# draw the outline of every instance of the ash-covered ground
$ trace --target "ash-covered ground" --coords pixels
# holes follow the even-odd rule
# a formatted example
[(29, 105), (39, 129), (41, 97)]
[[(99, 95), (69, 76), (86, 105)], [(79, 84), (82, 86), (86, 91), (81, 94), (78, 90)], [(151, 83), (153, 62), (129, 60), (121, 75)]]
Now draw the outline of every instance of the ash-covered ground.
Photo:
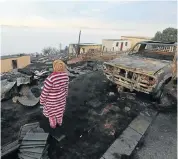
[[(106, 79), (101, 70), (88, 68), (87, 73), (76, 76), (70, 83), (69, 90), (69, 94), (67, 99), (67, 103), (62, 126), (52, 130), (49, 126), (48, 120), (42, 115), (42, 111), (39, 107), (39, 104), (32, 108), (30, 108), (23, 106), (18, 103), (13, 103), (11, 99), (1, 102), (2, 124), (2, 145), (3, 145), (18, 139), (18, 134), (21, 126), (27, 123), (39, 121), (42, 128), (53, 136), (59, 137), (63, 135), (67, 136), (59, 142), (51, 138), (49, 141), (50, 145), (49, 155), (51, 159), (93, 159), (101, 157), (102, 155), (112, 143), (138, 114), (142, 110), (147, 109), (152, 106), (152, 104), (147, 95), (140, 93), (136, 95), (129, 93), (117, 93), (115, 87), (110, 85), (110, 82)], [(74, 65), (71, 67), (74, 68), (78, 66)], [(87, 67), (84, 63), (81, 64)]]

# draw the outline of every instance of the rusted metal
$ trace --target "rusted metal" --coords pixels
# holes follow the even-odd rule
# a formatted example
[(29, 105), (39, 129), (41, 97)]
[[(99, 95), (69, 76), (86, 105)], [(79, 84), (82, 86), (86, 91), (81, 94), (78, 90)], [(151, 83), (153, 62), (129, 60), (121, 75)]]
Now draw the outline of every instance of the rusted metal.
[(131, 91), (135, 90), (141, 92), (148, 93), (146, 94), (156, 93), (159, 89), (163, 83), (167, 82), (170, 78), (172, 78), (176, 71), (177, 58), (174, 57), (178, 55), (176, 55), (175, 52), (177, 45), (173, 43), (148, 42), (140, 42), (135, 45), (128, 55), (123, 55), (111, 61), (107, 62), (104, 63), (103, 68), (104, 73), (109, 80), (116, 84), (117, 84), (118, 88), (127, 88)]

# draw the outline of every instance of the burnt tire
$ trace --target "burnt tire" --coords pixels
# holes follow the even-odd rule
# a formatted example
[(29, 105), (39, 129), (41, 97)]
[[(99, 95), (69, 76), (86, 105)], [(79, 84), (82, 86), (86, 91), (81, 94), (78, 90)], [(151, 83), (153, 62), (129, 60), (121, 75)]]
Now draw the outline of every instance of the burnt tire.
[(160, 97), (159, 103), (156, 103), (155, 106), (157, 110), (162, 112), (167, 111), (165, 112), (170, 111), (175, 110), (172, 108), (176, 108), (176, 104), (174, 104), (173, 105), (172, 100), (166, 92), (163, 92), (161, 99)]
[(159, 95), (158, 97), (160, 98), (156, 99), (158, 101), (155, 103), (155, 107), (160, 111), (168, 111), (173, 109), (171, 108), (177, 108), (177, 98), (175, 96), (171, 95), (171, 91), (170, 93), (169, 88), (170, 87), (167, 83), (167, 85), (163, 85), (162, 89), (161, 90), (158, 95)]
[(160, 89), (156, 91), (158, 92), (153, 93), (151, 96), (152, 99), (156, 102), (160, 103), (160, 102), (164, 95), (164, 90), (165, 84), (164, 84), (160, 87)]

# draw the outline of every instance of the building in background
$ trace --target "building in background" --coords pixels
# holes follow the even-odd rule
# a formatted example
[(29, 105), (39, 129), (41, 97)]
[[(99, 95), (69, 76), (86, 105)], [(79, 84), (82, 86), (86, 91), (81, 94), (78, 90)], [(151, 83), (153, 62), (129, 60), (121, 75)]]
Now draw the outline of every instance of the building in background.
[(131, 44), (130, 48), (131, 47), (132, 49), (134, 45), (139, 42), (144, 41), (148, 41), (152, 39), (153, 38), (147, 37), (133, 36), (121, 36), (121, 39), (129, 40)]
[(144, 41), (148, 41), (152, 39), (148, 37), (127, 36), (121, 36), (121, 38), (119, 39), (103, 39), (102, 42), (102, 51), (105, 52), (112, 52), (125, 51), (130, 50), (137, 42)]
[[(81, 43), (79, 44), (80, 54), (81, 54), (89, 52), (100, 52), (102, 47), (102, 45), (101, 44), (89, 43)], [(78, 44), (69, 44), (69, 55), (76, 55), (77, 52), (77, 48)]]
[(113, 51), (117, 51), (115, 52), (122, 51), (128, 51), (131, 47), (131, 42), (128, 40), (124, 40), (120, 39), (122, 40), (116, 41), (113, 43)]
[(131, 47), (131, 42), (129, 40), (125, 39), (103, 39), (102, 42), (102, 51), (105, 52), (112, 52), (125, 51), (129, 50)]
[(11, 55), (7, 56), (1, 56), (1, 73), (5, 72), (9, 72), (15, 69), (27, 67), (25, 66), (28, 66), (31, 62), (30, 58), (31, 59), (30, 55)]

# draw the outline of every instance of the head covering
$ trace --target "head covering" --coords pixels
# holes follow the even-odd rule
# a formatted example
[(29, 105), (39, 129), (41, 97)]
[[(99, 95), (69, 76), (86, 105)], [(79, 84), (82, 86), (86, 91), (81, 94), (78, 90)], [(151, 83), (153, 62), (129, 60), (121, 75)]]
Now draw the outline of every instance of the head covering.
[(53, 72), (65, 72), (66, 71), (66, 67), (64, 62), (61, 60), (55, 60), (53, 63)]

